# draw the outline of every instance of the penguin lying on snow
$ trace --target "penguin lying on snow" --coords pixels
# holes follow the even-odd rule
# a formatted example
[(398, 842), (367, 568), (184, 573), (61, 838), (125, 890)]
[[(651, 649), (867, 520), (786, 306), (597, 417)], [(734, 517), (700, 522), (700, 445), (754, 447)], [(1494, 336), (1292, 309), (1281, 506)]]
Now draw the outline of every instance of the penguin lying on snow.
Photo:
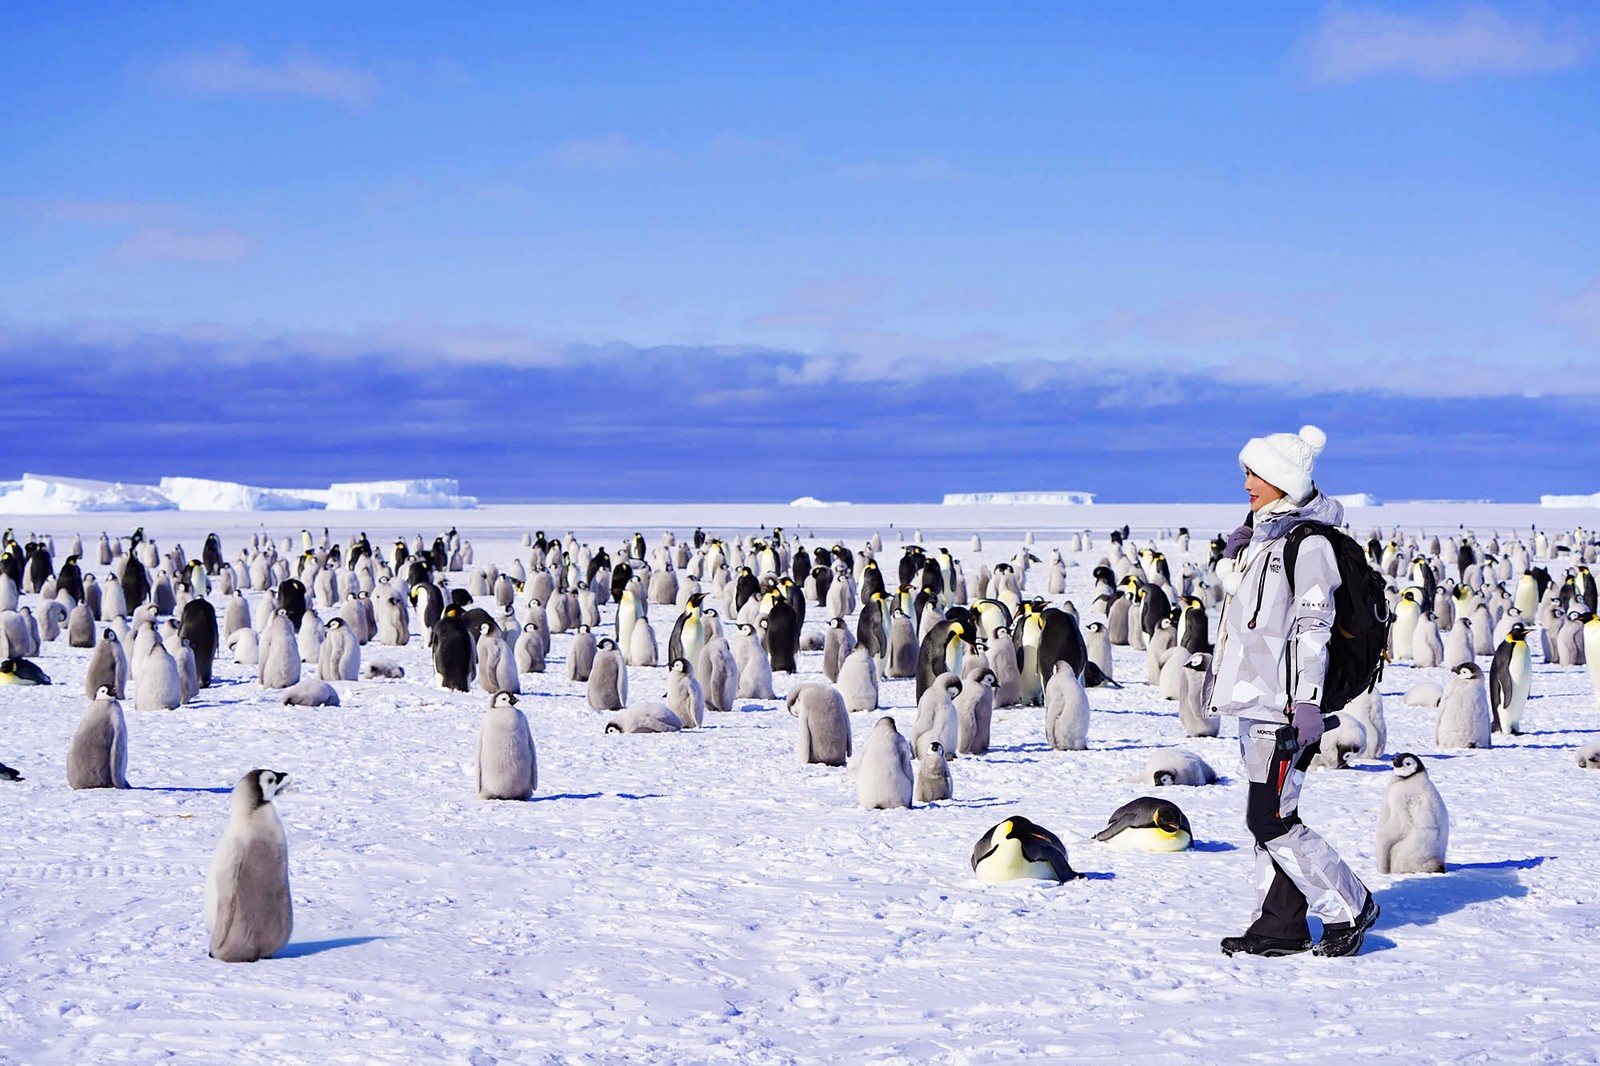
[(682, 731), (683, 724), (679, 716), (664, 703), (643, 703), (620, 711), (611, 715), (604, 729), (604, 733), (660, 733)]
[(0, 780), (13, 781), (20, 781), (24, 779), (20, 772), (4, 763), (0, 763)]
[(1021, 816), (1015, 816), (993, 826), (980, 837), (971, 854), (971, 866), (977, 877), (988, 884), (1025, 879), (1065, 882), (1081, 876), (1070, 867), (1065, 846), (1057, 835)]
[(1192, 830), (1186, 817), (1175, 803), (1151, 797), (1140, 797), (1118, 808), (1112, 815), (1106, 828), (1094, 835), (1094, 839), (1120, 849), (1153, 852), (1177, 852), (1186, 850), (1192, 845)]
[(1594, 741), (1582, 748), (1578, 754), (1577, 761), (1579, 768), (1600, 769), (1600, 741)]
[(0, 685), (52, 685), (51, 680), (37, 665), (26, 659), (18, 658), (8, 658), (0, 662)]
[(1149, 758), (1142, 774), (1138, 780), (1158, 787), (1178, 785), (1187, 786), (1201, 786), (1213, 784), (1218, 780), (1215, 770), (1199, 756), (1185, 749), (1175, 748), (1156, 751)]

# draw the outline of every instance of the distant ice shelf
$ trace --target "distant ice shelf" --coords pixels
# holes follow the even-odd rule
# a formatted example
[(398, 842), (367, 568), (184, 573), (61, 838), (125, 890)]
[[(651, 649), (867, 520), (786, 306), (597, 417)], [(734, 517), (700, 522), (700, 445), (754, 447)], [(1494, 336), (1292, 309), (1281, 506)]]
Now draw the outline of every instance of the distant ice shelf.
[(1036, 492), (1005, 492), (959, 493), (946, 494), (941, 502), (947, 506), (1017, 505), (1042, 505), (1047, 506), (1076, 505), (1091, 505), (1094, 501), (1095, 493), (1074, 491), (1040, 491)]
[(0, 514), (49, 514), (118, 511), (262, 511), (408, 509), (433, 508), (469, 509), (477, 507), (477, 498), (460, 495), (458, 482), (452, 479), (415, 479), (331, 484), (327, 489), (270, 489), (223, 481), (185, 477), (163, 477), (156, 486), (25, 473), (20, 480), (0, 482)]
[(1540, 500), (1540, 506), (1548, 508), (1591, 508), (1600, 507), (1600, 492), (1586, 495), (1541, 495)]

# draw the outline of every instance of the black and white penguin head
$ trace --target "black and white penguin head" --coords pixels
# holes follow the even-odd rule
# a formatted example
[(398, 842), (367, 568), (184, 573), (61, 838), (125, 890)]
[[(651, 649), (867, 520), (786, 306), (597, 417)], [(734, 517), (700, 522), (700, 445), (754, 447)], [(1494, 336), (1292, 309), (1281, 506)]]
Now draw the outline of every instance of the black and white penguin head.
[(974, 683), (982, 687), (993, 688), (997, 686), (998, 680), (994, 671), (989, 669), (985, 669), (972, 679)]
[(599, 639), (597, 646), (600, 650), (615, 650), (617, 647), (615, 641), (608, 637)]
[(247, 774), (236, 787), (242, 788), (253, 807), (260, 806), (273, 801), (276, 797), (287, 789), (288, 774), (267, 769), (256, 769)]
[(344, 628), (345, 624), (343, 619), (339, 617), (333, 617), (326, 624), (330, 632), (335, 631), (339, 629)]
[(1474, 680), (1481, 679), (1482, 675), (1482, 670), (1476, 663), (1470, 662), (1460, 664), (1452, 671), (1458, 676)]
[(108, 627), (103, 630), (103, 638), (109, 642), (116, 643), (118, 639), (115, 630)]
[(1156, 771), (1153, 777), (1153, 784), (1160, 787), (1173, 786), (1176, 782), (1176, 776), (1172, 771), (1163, 769)]
[(690, 673), (690, 665), (687, 658), (679, 657), (672, 660), (669, 665), (669, 672), (676, 673), (686, 674)]
[(1419, 757), (1411, 753), (1402, 753), (1394, 756), (1393, 763), (1395, 776), (1402, 779), (1411, 777), (1419, 773), (1426, 773)]
[(1186, 669), (1201, 671), (1207, 670), (1209, 666), (1208, 657), (1205, 652), (1195, 652), (1188, 657), (1183, 664)]
[(98, 687), (95, 697), (95, 701), (109, 701), (115, 698), (110, 687), (102, 685)]
[(508, 691), (501, 691), (495, 693), (491, 698), (491, 708), (497, 708), (514, 707), (518, 702), (516, 695)]
[(952, 673), (944, 684), (951, 697), (961, 692), (964, 686), (962, 681)]
[(533, 633), (538, 632), (538, 626), (536, 622), (530, 621), (523, 624), (522, 628), (524, 632)]

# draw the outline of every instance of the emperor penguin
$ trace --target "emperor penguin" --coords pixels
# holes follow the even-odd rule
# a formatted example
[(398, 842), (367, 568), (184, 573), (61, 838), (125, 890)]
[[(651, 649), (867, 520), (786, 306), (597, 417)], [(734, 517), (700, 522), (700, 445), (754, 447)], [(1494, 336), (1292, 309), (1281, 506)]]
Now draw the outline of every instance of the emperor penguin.
[(1176, 630), (1171, 618), (1162, 618), (1147, 640), (1146, 649), (1147, 683), (1153, 686), (1160, 685), (1161, 668), (1165, 661), (1165, 653), (1176, 647)]
[(1212, 657), (1209, 653), (1197, 652), (1185, 658), (1179, 684), (1179, 719), (1188, 737), (1214, 737), (1220, 734), (1220, 717), (1211, 713), (1204, 700), (1206, 680), (1210, 670)]
[(1199, 756), (1181, 747), (1156, 750), (1151, 754), (1139, 779), (1143, 783), (1159, 787), (1172, 786), (1202, 786), (1216, 783), (1218, 778), (1214, 769)]
[(818, 683), (804, 683), (793, 686), (786, 700), (787, 709), (798, 719), (797, 750), (801, 764), (816, 763), (831, 766), (845, 766), (852, 751), (851, 724), (843, 697), (832, 685)]
[(996, 676), (992, 669), (984, 669), (965, 679), (964, 686), (955, 699), (958, 723), (957, 751), (961, 754), (986, 754), (990, 746)]
[(683, 728), (698, 728), (704, 720), (705, 704), (703, 691), (687, 659), (680, 657), (670, 661), (668, 673), (666, 700), (667, 706), (678, 716)]
[(94, 648), (88, 663), (85, 683), (87, 696), (95, 700), (100, 687), (108, 688), (113, 698), (123, 699), (127, 696), (128, 664), (126, 654), (113, 628), (107, 627), (102, 630), (102, 639)]
[(1098, 667), (1103, 677), (1108, 681), (1114, 680), (1111, 645), (1106, 623), (1098, 618), (1087, 623), (1084, 627), (1084, 636), (1088, 661)]
[(1057, 835), (1021, 816), (1013, 816), (992, 827), (981, 836), (973, 849), (970, 862), (975, 875), (983, 882), (992, 884), (1024, 879), (1040, 880), (1062, 883), (1081, 876), (1069, 866), (1066, 847)]
[(1340, 712), (1341, 718), (1351, 716), (1359, 718), (1363, 727), (1365, 740), (1359, 754), (1366, 759), (1382, 759), (1387, 742), (1387, 723), (1381, 690), (1375, 685), (1367, 690), (1354, 696)]
[(536, 750), (527, 718), (516, 705), (518, 701), (514, 693), (503, 691), (493, 694), (479, 730), (476, 761), (477, 793), (484, 800), (527, 800), (538, 787)]
[(1583, 644), (1585, 661), (1597, 707), (1600, 707), (1600, 616), (1591, 611), (1584, 623), (1583, 634)]
[(1083, 685), (1070, 664), (1064, 661), (1057, 661), (1044, 693), (1045, 716), (1044, 723), (1046, 740), (1054, 750), (1086, 750), (1090, 716), (1090, 705)]
[(849, 712), (877, 710), (879, 704), (879, 687), (876, 663), (865, 646), (857, 645), (845, 658), (838, 671), (837, 684)]
[(280, 608), (267, 618), (260, 640), (258, 674), (258, 682), (265, 688), (287, 688), (298, 682), (301, 676), (301, 658), (293, 624), (287, 611)]
[(518, 673), (545, 673), (546, 663), (545, 659), (546, 653), (542, 631), (538, 622), (530, 620), (524, 623), (518, 636), (513, 651), (515, 667)]
[(585, 682), (589, 680), (597, 652), (598, 644), (590, 626), (580, 624), (569, 647), (567, 659), (569, 681)]
[(1516, 735), (1520, 732), (1520, 723), (1532, 683), (1531, 655), (1526, 641), (1527, 629), (1518, 622), (1495, 652), (1490, 677), (1490, 696), (1495, 731)]
[(1460, 664), (1452, 671), (1438, 703), (1439, 710), (1436, 726), (1436, 742), (1442, 749), (1486, 749), (1492, 746), (1493, 716), (1481, 668), (1475, 662)]
[(1445, 804), (1418, 756), (1403, 752), (1393, 759), (1394, 773), (1386, 789), (1378, 827), (1376, 865), (1378, 872), (1388, 874), (1415, 873), (1444, 873), (1449, 831), (1449, 819)]
[(1105, 829), (1095, 834), (1093, 838), (1119, 849), (1161, 853), (1182, 852), (1192, 846), (1192, 831), (1188, 820), (1177, 804), (1153, 797), (1141, 797), (1123, 805), (1113, 812)]
[(136, 680), (134, 703), (135, 710), (144, 711), (175, 709), (182, 704), (182, 681), (177, 663), (163, 645), (157, 641), (153, 646), (141, 665)]
[(1390, 656), (1393, 661), (1411, 661), (1413, 652), (1412, 638), (1420, 617), (1419, 589), (1408, 587), (1402, 590), (1396, 603), (1390, 630)]
[(907, 678), (916, 677), (919, 647), (914, 627), (909, 617), (902, 611), (896, 609), (891, 617), (887, 647), (884, 662), (884, 678)]
[(892, 717), (883, 715), (877, 722), (869, 734), (853, 767), (859, 805), (869, 809), (910, 808), (913, 802), (914, 782), (911, 748), (905, 737), (899, 733)]
[(844, 618), (836, 616), (829, 621), (824, 640), (823, 653), (823, 674), (830, 682), (837, 683), (840, 669), (847, 656), (854, 650), (855, 644), (854, 636), (849, 629)]
[(91, 703), (76, 730), (70, 744), (67, 759), (67, 776), (69, 785), (73, 790), (103, 788), (126, 789), (127, 731), (122, 707), (112, 696), (109, 688), (102, 686)]
[(933, 740), (918, 760), (915, 778), (913, 797), (915, 803), (924, 804), (953, 798), (953, 784), (948, 759), (941, 743)]
[(919, 759), (928, 749), (928, 744), (938, 741), (947, 755), (953, 755), (957, 750), (959, 739), (959, 718), (953, 698), (965, 688), (958, 675), (947, 671), (938, 675), (918, 702), (917, 715), (912, 733), (913, 752)]
[(1329, 719), (1331, 724), (1321, 737), (1317, 753), (1309, 762), (1309, 768), (1326, 769), (1343, 769), (1348, 768), (1350, 758), (1363, 752), (1367, 746), (1367, 738), (1364, 720), (1358, 715), (1341, 713)]
[(338, 692), (331, 684), (317, 678), (307, 677), (284, 690), (281, 699), (282, 704), (309, 707), (341, 706), (341, 702)]
[(253, 962), (273, 955), (287, 945), (292, 931), (292, 906), (289, 885), (286, 834), (273, 802), (286, 786), (288, 774), (256, 768), (243, 776), (233, 788), (230, 819), (212, 858), (206, 884), (205, 909), (210, 935), (210, 957), (226, 962)]
[(517, 671), (513, 653), (507, 646), (497, 627), (485, 621), (479, 627), (475, 650), (478, 684), (490, 697), (502, 692), (514, 694), (520, 693), (520, 679)]
[(1442, 665), (1444, 656), (1444, 647), (1438, 624), (1432, 613), (1423, 613), (1413, 628), (1411, 651), (1413, 666), (1419, 668), (1434, 668)]
[(756, 634), (753, 626), (748, 623), (738, 623), (735, 634), (730, 643), (738, 667), (739, 677), (735, 698), (770, 700), (777, 698), (773, 688), (772, 666), (767, 654)]
[(1443, 644), (1443, 653), (1439, 664), (1446, 669), (1452, 670), (1465, 663), (1473, 662), (1475, 658), (1475, 644), (1471, 618), (1465, 616), (1457, 618), (1456, 622), (1444, 637)]
[(695, 672), (702, 685), (707, 710), (725, 712), (735, 710), (739, 675), (737, 663), (727, 639), (718, 635), (709, 640), (701, 650)]
[(996, 707), (1008, 707), (1020, 704), (1022, 699), (1022, 679), (1018, 661), (1017, 650), (1008, 629), (1002, 628), (990, 640), (988, 650), (991, 664), (996, 676), (994, 703)]
[(620, 710), (627, 705), (627, 692), (628, 688), (627, 667), (615, 642), (609, 638), (602, 638), (598, 644), (592, 669), (587, 682), (586, 696), (588, 704), (592, 709), (604, 711)]
[(664, 703), (650, 702), (633, 705), (611, 714), (604, 729), (605, 734), (634, 734), (679, 732), (685, 727), (680, 717)]
[(328, 635), (321, 647), (318, 664), (318, 677), (324, 681), (354, 681), (360, 677), (360, 645), (343, 618), (335, 617), (328, 622)]

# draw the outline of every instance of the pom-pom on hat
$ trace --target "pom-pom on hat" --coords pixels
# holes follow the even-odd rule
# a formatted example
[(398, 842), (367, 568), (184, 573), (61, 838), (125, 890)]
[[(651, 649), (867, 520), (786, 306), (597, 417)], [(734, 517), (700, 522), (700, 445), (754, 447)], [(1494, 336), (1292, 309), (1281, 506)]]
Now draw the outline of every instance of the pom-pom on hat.
[(1254, 473), (1263, 480), (1280, 489), (1297, 503), (1303, 503), (1310, 497), (1313, 486), (1313, 468), (1316, 457), (1324, 450), (1327, 435), (1315, 425), (1304, 425), (1297, 434), (1281, 433), (1250, 439), (1238, 455), (1241, 469)]

